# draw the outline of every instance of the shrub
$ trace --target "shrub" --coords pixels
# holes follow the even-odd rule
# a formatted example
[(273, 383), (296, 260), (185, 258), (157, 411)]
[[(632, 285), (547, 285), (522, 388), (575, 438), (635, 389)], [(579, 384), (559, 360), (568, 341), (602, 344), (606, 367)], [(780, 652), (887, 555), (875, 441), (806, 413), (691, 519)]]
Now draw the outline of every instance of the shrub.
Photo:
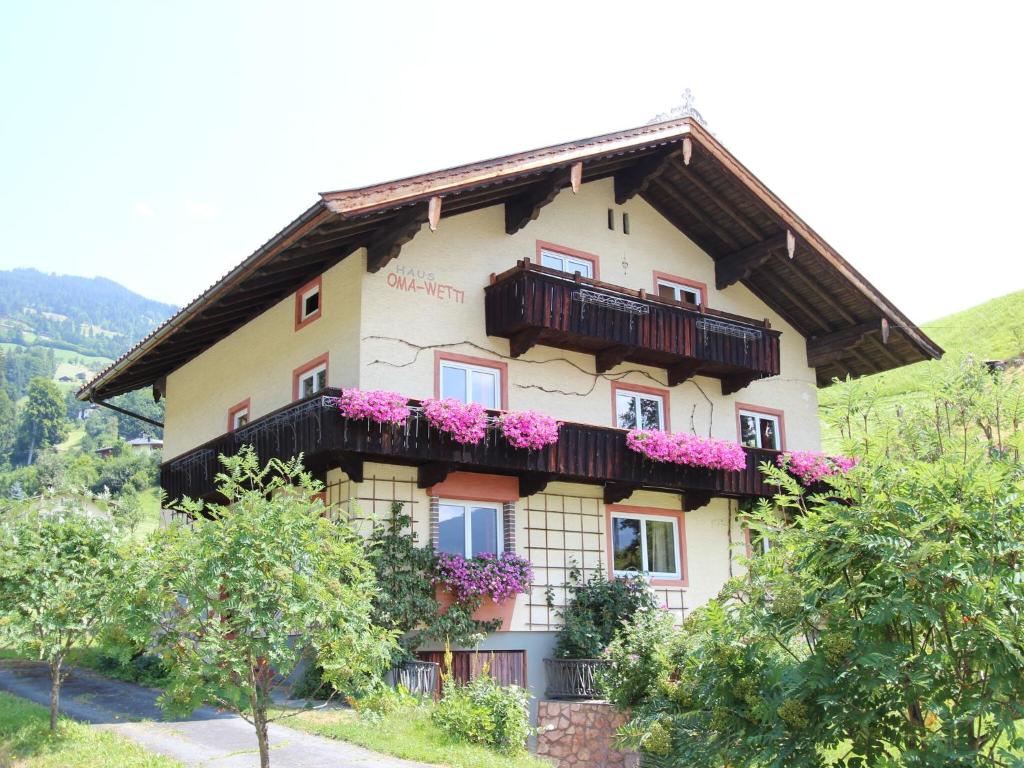
[(522, 750), (530, 733), (527, 691), (517, 686), (502, 687), (485, 672), (466, 685), (461, 685), (446, 675), (444, 682), (444, 695), (431, 714), (432, 720), (436, 726), (451, 736), (491, 747), (503, 752), (511, 754)]
[(611, 702), (621, 709), (631, 708), (652, 694), (664, 664), (662, 657), (666, 644), (674, 631), (675, 621), (671, 613), (661, 610), (641, 610), (618, 631), (606, 650), (605, 655), (609, 665), (598, 669), (597, 678), (600, 689)]
[(600, 568), (588, 580), (582, 580), (579, 569), (574, 567), (570, 571), (568, 584), (569, 602), (561, 612), (563, 623), (557, 634), (554, 653), (559, 658), (599, 658), (612, 639), (617, 629), (640, 611), (657, 608), (655, 599), (641, 576), (616, 578), (610, 581)]

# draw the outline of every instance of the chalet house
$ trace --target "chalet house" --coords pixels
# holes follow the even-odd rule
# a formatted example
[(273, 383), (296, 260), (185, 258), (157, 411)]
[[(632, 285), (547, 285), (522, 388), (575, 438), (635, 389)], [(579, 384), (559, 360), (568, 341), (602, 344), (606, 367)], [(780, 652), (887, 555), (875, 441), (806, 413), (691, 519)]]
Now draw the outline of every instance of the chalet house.
[[(770, 494), (756, 467), (785, 449), (819, 449), (817, 389), (837, 377), (865, 375), (942, 355), (942, 350), (696, 121), (685, 117), (363, 188), (326, 193), (259, 249), (83, 388), (80, 398), (102, 400), (146, 386), (167, 400), (161, 485), (170, 498), (213, 494), (218, 455), (252, 443), (264, 459), (304, 454), (308, 467), (327, 483), (327, 502), (337, 510), (384, 516), (397, 499), (411, 512), (420, 542), (463, 555), (512, 550), (532, 561), (534, 587), (508, 605), (502, 626), (481, 647), (502, 653), (508, 674), (541, 694), (568, 571), (645, 572), (663, 604), (680, 617), (716, 594), (743, 554), (742, 504)], [(335, 401), (342, 388), (397, 390), (411, 399), (456, 398), (496, 410), (539, 411), (563, 421), (557, 443), (537, 451), (514, 448), (492, 434), (480, 445), (461, 445), (427, 425), (420, 411), (393, 428), (342, 419)], [(743, 470), (714, 470), (651, 461), (627, 447), (627, 429), (682, 431), (743, 443)]]

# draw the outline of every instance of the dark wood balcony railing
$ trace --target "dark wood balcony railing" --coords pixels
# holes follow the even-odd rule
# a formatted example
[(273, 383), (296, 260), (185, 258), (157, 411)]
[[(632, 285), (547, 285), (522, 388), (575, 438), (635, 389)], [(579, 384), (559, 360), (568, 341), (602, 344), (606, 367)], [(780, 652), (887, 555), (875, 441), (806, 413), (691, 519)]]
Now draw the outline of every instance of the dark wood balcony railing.
[(763, 481), (758, 464), (775, 459), (772, 451), (747, 449), (747, 467), (741, 471), (712, 470), (653, 462), (626, 447), (626, 430), (567, 422), (562, 424), (558, 443), (536, 452), (512, 447), (492, 427), (479, 445), (456, 444), (448, 435), (431, 427), (417, 409), (403, 425), (385, 426), (342, 418), (335, 405), (339, 390), (325, 390), (318, 394), (280, 409), (168, 461), (161, 466), (161, 486), (170, 499), (210, 497), (215, 491), (215, 476), (220, 470), (218, 454), (233, 455), (244, 445), (253, 445), (263, 462), (273, 458), (287, 459), (302, 453), (306, 467), (320, 475), (337, 466), (357, 481), (361, 480), (364, 460), (417, 466), (419, 487), (431, 487), (456, 470), (518, 476), (522, 496), (541, 491), (550, 480), (562, 480), (603, 485), (605, 498), (610, 504), (621, 500), (640, 488), (658, 489), (684, 494), (684, 508), (697, 508), (714, 496), (747, 497), (771, 496), (775, 490)]
[(779, 331), (772, 330), (766, 320), (759, 321), (667, 299), (542, 267), (523, 259), (517, 266), (494, 278), (486, 288), (486, 334), (510, 339), (511, 356), (517, 357), (537, 344), (596, 355), (597, 372), (604, 372), (624, 361), (664, 368), (671, 387), (697, 374), (721, 379), (724, 395), (738, 391), (754, 380), (779, 375)]

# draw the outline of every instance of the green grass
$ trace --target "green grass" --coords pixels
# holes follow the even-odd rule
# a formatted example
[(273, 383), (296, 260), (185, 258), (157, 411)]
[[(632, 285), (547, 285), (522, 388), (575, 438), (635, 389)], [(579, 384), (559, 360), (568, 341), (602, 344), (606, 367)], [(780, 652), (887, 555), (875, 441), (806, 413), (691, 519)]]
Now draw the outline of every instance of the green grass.
[(354, 711), (333, 709), (298, 714), (283, 721), (285, 725), (314, 734), (350, 742), (383, 753), (406, 759), (449, 766), (453, 768), (551, 768), (551, 763), (535, 757), (525, 752), (515, 756), (505, 755), (481, 746), (456, 740), (441, 732), (430, 720), (429, 707), (402, 707), (372, 722), (361, 720)]
[(66, 452), (79, 446), (83, 440), (86, 434), (84, 427), (73, 429), (69, 432), (67, 438), (62, 442), (56, 445), (55, 448), (58, 452)]
[(0, 766), (15, 768), (108, 768), (180, 768), (181, 764), (168, 758), (151, 753), (125, 738), (62, 717), (57, 732), (52, 735), (49, 730), (49, 714), (47, 709), (26, 700), (0, 692)]
[(139, 540), (146, 538), (159, 527), (160, 519), (160, 490), (157, 486), (140, 491), (138, 498), (143, 511), (142, 517), (134, 533), (134, 537)]

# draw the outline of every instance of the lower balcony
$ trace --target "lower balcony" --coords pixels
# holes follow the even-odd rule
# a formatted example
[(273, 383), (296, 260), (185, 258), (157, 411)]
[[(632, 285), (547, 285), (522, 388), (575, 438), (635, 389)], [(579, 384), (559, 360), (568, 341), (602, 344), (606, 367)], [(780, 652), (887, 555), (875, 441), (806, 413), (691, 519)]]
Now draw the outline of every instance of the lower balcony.
[(171, 501), (185, 496), (210, 499), (215, 493), (215, 476), (220, 471), (219, 454), (234, 455), (244, 445), (254, 445), (262, 461), (274, 458), (288, 459), (302, 452), (307, 469), (322, 477), (330, 468), (340, 468), (356, 481), (362, 481), (363, 463), (368, 461), (417, 466), (419, 485), (425, 489), (442, 481), (453, 470), (517, 476), (521, 495), (537, 494), (552, 480), (603, 485), (606, 503), (617, 503), (640, 488), (681, 493), (684, 509), (696, 509), (715, 497), (770, 497), (775, 489), (765, 483), (758, 468), (761, 462), (774, 460), (775, 452), (748, 448), (746, 467), (743, 471), (714, 470), (653, 462), (626, 447), (626, 430), (568, 422), (562, 424), (558, 442), (538, 451), (513, 448), (495, 429), (489, 429), (485, 440), (478, 445), (462, 445), (429, 425), (422, 413), (415, 409), (404, 424), (387, 426), (342, 418), (336, 404), (341, 391), (329, 389), (282, 408), (162, 464), (160, 472), (161, 485)]
[(596, 369), (600, 374), (625, 361), (665, 369), (670, 387), (697, 375), (720, 378), (723, 395), (734, 393), (754, 381), (780, 374), (780, 331), (770, 329), (767, 320), (761, 321), (659, 297), (583, 277), (570, 275), (523, 260), (515, 267), (493, 278), (485, 297), (487, 334), (510, 339), (510, 354), (516, 358), (537, 344), (596, 355)]

